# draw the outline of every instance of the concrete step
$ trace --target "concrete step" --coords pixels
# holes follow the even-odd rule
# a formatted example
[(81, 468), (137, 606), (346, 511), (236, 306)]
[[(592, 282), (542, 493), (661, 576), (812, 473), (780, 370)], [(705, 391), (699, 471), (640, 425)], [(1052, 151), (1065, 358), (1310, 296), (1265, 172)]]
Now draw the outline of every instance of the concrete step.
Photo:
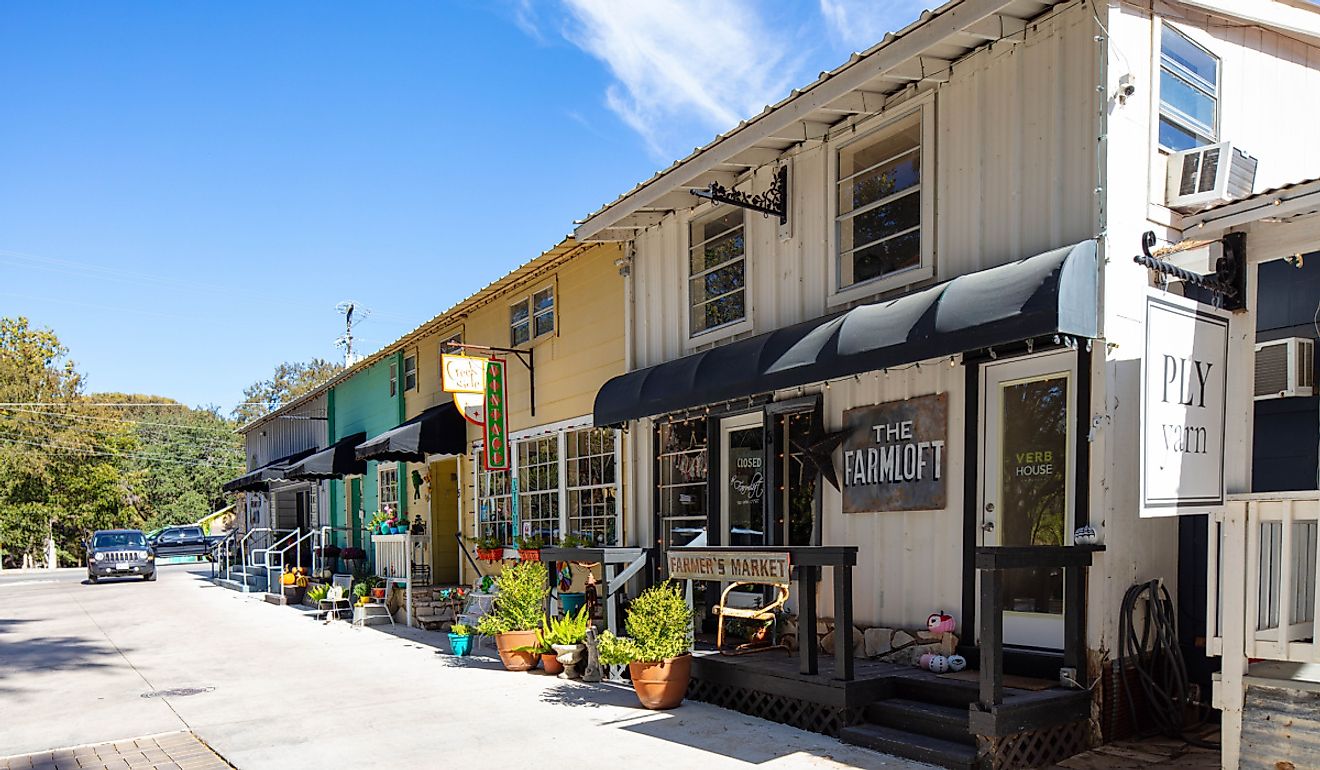
[(212, 579), (212, 582), (221, 587), (245, 593), (250, 591), (249, 586), (241, 581), (217, 577)]
[(968, 732), (968, 711), (966, 707), (961, 708), (930, 703), (904, 698), (890, 698), (869, 705), (865, 710), (866, 718), (871, 723), (952, 742), (975, 746), (975, 738)]
[(975, 747), (874, 724), (865, 724), (843, 728), (838, 736), (843, 742), (872, 749), (886, 754), (924, 762), (952, 770), (975, 770), (977, 766), (976, 751)]

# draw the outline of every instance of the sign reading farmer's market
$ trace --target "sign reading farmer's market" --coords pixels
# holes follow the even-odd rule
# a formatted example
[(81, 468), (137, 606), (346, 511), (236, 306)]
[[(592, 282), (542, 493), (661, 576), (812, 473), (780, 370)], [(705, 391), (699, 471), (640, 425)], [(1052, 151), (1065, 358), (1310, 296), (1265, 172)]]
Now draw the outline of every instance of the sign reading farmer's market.
[(843, 510), (847, 513), (943, 509), (946, 503), (945, 451), (948, 427), (947, 394), (935, 394), (851, 409), (843, 413), (848, 436), (843, 446)]
[(1140, 517), (1153, 517), (1206, 512), (1224, 504), (1224, 467), (1228, 315), (1190, 300), (1154, 292), (1147, 297), (1145, 350), (1142, 359)]
[(486, 362), (485, 373), (485, 408), (483, 462), (486, 470), (506, 470), (510, 467), (507, 434), (506, 388), (505, 381), (505, 361), (498, 359), (491, 359)]
[(760, 583), (788, 583), (790, 578), (790, 560), (787, 552), (742, 552), (734, 553), (715, 550), (685, 549), (681, 551), (670, 551), (666, 553), (669, 578), (677, 580), (719, 581), (736, 581)]

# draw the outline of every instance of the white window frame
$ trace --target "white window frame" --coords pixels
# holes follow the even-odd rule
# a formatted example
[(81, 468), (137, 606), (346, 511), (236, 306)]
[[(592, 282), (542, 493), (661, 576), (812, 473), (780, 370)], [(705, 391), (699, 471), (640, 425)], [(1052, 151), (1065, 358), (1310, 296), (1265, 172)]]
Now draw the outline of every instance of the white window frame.
[[(401, 491), (399, 487), (399, 470), (397, 464), (393, 462), (383, 462), (378, 464), (377, 469), (377, 509), (383, 511), (388, 504), (396, 514), (400, 512), (399, 499)], [(393, 474), (393, 500), (387, 500), (384, 491), (387, 487), (385, 480), (386, 474)]]
[[(510, 312), (507, 322), (510, 347), (530, 346), (542, 339), (557, 336), (559, 328), (557, 284), (552, 281), (525, 293), (519, 300), (508, 303)], [(513, 309), (520, 306), (524, 307), (528, 313), (526, 322), (527, 326), (528, 340), (516, 342), (513, 331), (515, 327), (512, 316)], [(549, 310), (536, 311), (534, 297), (548, 290), (551, 294), (551, 306)], [(547, 315), (551, 316), (551, 330), (537, 334), (536, 320)]]
[[(417, 390), (419, 384), (418, 379), (418, 354), (415, 352), (404, 357), (403, 362), (403, 389), (405, 392)], [(411, 376), (411, 385), (409, 385), (409, 379)], [(411, 362), (411, 372), (409, 367)]]
[[(829, 257), (827, 305), (832, 307), (875, 296), (897, 288), (909, 286), (933, 279), (936, 274), (936, 230), (935, 193), (937, 177), (935, 145), (936, 141), (936, 113), (933, 93), (927, 93), (860, 124), (858, 133), (844, 141), (828, 144), (829, 183), (827, 196)], [(920, 261), (917, 266), (843, 287), (839, 285), (841, 275), (838, 191), (840, 152), (856, 143), (867, 143), (875, 141), (896, 124), (911, 117), (915, 113), (920, 113), (921, 129), (921, 180), (919, 184), (920, 206)]]
[(704, 204), (691, 212), (683, 223), (684, 263), (684, 304), (683, 323), (685, 347), (689, 349), (707, 345), (751, 330), (754, 326), (750, 236), (751, 225), (757, 218), (748, 216), (747, 211), (743, 210), (743, 223), (744, 251), (742, 256), (744, 275), (744, 318), (696, 332), (692, 331), (691, 314), (692, 307), (691, 284), (693, 277), (691, 269), (692, 235), (693, 226), (707, 219), (716, 218), (724, 210), (711, 204)]
[[(545, 437), (554, 433), (558, 442), (558, 460), (559, 530), (561, 539), (572, 523), (568, 510), (570, 488), (567, 484), (567, 435), (571, 432), (593, 428), (593, 421), (589, 415), (511, 433), (508, 440), (511, 448), (510, 479), (520, 478), (518, 443), (529, 439)], [(624, 477), (623, 452), (624, 437), (621, 431), (614, 430), (614, 456), (615, 478), (613, 483), (615, 500), (615, 530), (617, 541), (610, 545), (621, 546), (625, 543), (623, 489)], [(481, 468), (482, 441), (473, 442), (473, 470), (474, 498), (477, 504), (472, 519), (471, 535), (478, 536), (482, 534), (480, 515), (482, 501), (489, 499), (506, 499), (512, 495), (484, 495), (484, 474), (490, 473)], [(574, 490), (601, 488), (609, 485), (591, 485), (587, 487), (573, 487)], [(508, 528), (515, 539), (520, 533), (512, 533), (511, 522)], [(519, 496), (525, 494), (519, 482)], [(516, 539), (507, 544), (511, 548)]]
[[(1154, 94), (1154, 116), (1153, 127), (1154, 141), (1160, 152), (1170, 154), (1177, 151), (1160, 143), (1160, 123), (1166, 118), (1183, 130), (1205, 140), (1203, 144), (1213, 144), (1219, 141), (1222, 106), (1223, 59), (1206, 46), (1195, 40), (1192, 35), (1164, 19), (1160, 19), (1152, 25), (1153, 33), (1152, 80), (1156, 85), (1152, 90)], [(1179, 36), (1214, 60), (1216, 67), (1216, 78), (1213, 86), (1172, 62), (1167, 68), (1172, 75), (1210, 96), (1214, 104), (1214, 124), (1208, 136), (1191, 118), (1175, 111), (1166, 112), (1162, 92), (1162, 75), (1166, 69), (1163, 53), (1163, 33), (1166, 29)]]
[(399, 378), (399, 365), (395, 362), (389, 363), (389, 396), (392, 398), (398, 394)]
[[(473, 446), (472, 465), (473, 469), (475, 506), (472, 533), (475, 538), (484, 535), (481, 513), (484, 502), (490, 500), (512, 500), (512, 467), (508, 470), (488, 471), (483, 468), (481, 458), (483, 446), (481, 442), (475, 442)], [(485, 494), (491, 474), (509, 474), (510, 483), (503, 493), (490, 495)], [(509, 542), (500, 544), (506, 547), (513, 547), (516, 542), (516, 533), (513, 533), (511, 516), (512, 512), (512, 503), (510, 502), (510, 516), (508, 520), (500, 519), (495, 522), (495, 529), (498, 533), (499, 521), (507, 521), (507, 529), (510, 534)]]

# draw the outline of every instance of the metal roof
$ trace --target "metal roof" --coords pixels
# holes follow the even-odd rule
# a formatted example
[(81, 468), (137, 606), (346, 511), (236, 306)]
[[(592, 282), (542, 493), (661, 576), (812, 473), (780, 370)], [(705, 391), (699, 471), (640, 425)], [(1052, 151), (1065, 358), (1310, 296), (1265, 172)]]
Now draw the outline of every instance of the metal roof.
[(239, 428), (237, 432), (244, 434), (263, 423), (294, 410), (321, 395), (337, 384), (374, 365), (403, 347), (429, 334), (461, 320), (474, 310), (486, 304), (508, 289), (559, 265), (596, 244), (582, 244), (567, 235), (560, 243), (487, 285), (483, 288), (371, 354), (358, 361), (316, 388)]
[(1279, 221), (1320, 212), (1320, 176), (1265, 190), (1241, 199), (1221, 203), (1198, 212), (1182, 217), (1180, 226), (1186, 236), (1200, 236), (1202, 231), (1224, 231), (1256, 221), (1269, 220)]
[(800, 89), (689, 154), (586, 217), (575, 230), (577, 240), (627, 240), (638, 231), (654, 225), (668, 212), (693, 206), (698, 200), (688, 191), (718, 182), (731, 188), (745, 173), (776, 161), (793, 146), (826, 138), (833, 130), (878, 113), (898, 97), (922, 83), (946, 82), (955, 63), (978, 49), (1001, 40), (1024, 41), (1028, 24), (1058, 4), (1049, 0), (951, 0), (935, 10), (923, 12), (917, 20), (863, 52), (853, 54), (848, 61)]

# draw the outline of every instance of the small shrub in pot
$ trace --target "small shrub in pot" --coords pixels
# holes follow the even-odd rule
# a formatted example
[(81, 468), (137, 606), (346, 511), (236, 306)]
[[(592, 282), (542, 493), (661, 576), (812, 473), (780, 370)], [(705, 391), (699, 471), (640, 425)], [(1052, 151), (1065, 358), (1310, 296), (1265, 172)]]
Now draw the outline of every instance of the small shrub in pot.
[(677, 584), (667, 581), (644, 591), (634, 600), (625, 620), (626, 637), (616, 637), (606, 630), (598, 641), (601, 663), (612, 665), (628, 664), (634, 688), (644, 706), (653, 709), (673, 708), (682, 702), (690, 680), (692, 640), (691, 633), (692, 613)]
[(531, 651), (537, 644), (537, 632), (541, 627), (544, 616), (544, 604), (549, 591), (545, 567), (537, 562), (519, 562), (504, 569), (495, 580), (498, 592), (490, 611), (479, 619), (477, 628), (481, 634), (495, 637), (497, 649), (506, 670), (523, 671), (536, 667), (537, 655)]

